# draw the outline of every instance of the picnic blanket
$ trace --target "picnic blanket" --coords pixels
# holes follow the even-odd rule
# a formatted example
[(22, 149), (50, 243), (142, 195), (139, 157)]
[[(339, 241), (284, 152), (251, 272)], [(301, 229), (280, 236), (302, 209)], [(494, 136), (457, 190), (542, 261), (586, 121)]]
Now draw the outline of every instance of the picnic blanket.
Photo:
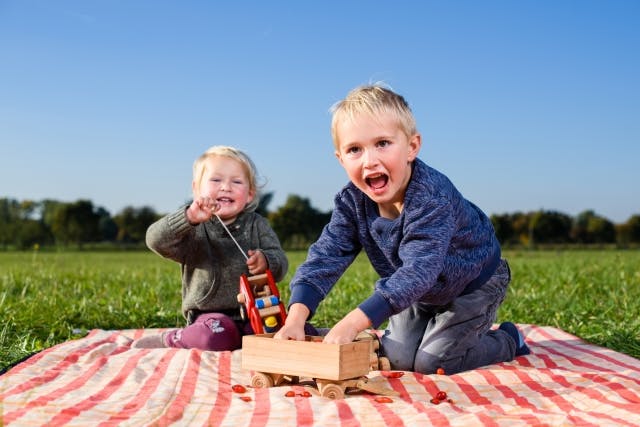
[[(395, 375), (373, 370), (368, 377), (382, 381), (400, 395), (385, 399), (370, 393), (347, 394), (343, 400), (323, 398), (302, 384), (265, 388), (249, 388), (251, 373), (241, 370), (241, 350), (230, 352), (212, 352), (178, 349), (131, 349), (131, 340), (158, 330), (91, 331), (86, 337), (52, 347), (18, 364), (0, 377), (0, 426), (38, 426), (42, 425), (99, 426), (179, 425), (200, 426), (403, 426), (510, 426), (531, 425), (640, 426), (640, 360), (591, 344), (556, 328), (520, 324), (533, 354), (512, 361), (454, 375), (425, 375), (409, 372)], [(430, 401), (438, 391), (445, 391), (449, 400), (436, 405)]]

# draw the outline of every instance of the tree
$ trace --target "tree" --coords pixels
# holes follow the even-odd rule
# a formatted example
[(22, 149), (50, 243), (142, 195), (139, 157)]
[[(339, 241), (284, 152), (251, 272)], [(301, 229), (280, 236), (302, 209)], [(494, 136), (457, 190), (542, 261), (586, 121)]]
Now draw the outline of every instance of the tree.
[(5, 198), (0, 198), (0, 245), (5, 248), (9, 245), (14, 244), (16, 239), (16, 230), (20, 219), (19, 210), (19, 203), (17, 200)]
[(640, 243), (640, 215), (634, 215), (629, 218), (625, 224), (628, 230), (629, 241), (632, 243)]
[(555, 211), (546, 211), (540, 210), (532, 215), (530, 219), (530, 225), (533, 242), (538, 243), (565, 243), (569, 241), (572, 224), (572, 218), (565, 214)]
[(571, 232), (571, 236), (574, 241), (587, 244), (592, 243), (614, 243), (616, 239), (616, 233), (614, 224), (605, 218), (598, 215), (592, 210), (588, 210), (578, 214), (574, 221)]
[(513, 240), (515, 235), (511, 220), (510, 215), (506, 214), (497, 215), (493, 214), (490, 218), (494, 228), (496, 235), (498, 239), (501, 244), (513, 243)]
[(118, 227), (108, 211), (103, 208), (98, 208), (97, 213), (99, 217), (98, 224), (98, 228), (101, 240), (106, 241), (115, 241), (118, 233)]
[(88, 200), (79, 200), (73, 203), (63, 204), (54, 211), (51, 229), (56, 241), (65, 245), (70, 244), (77, 244), (81, 247), (83, 243), (99, 241), (100, 237), (98, 224), (99, 222), (99, 216), (94, 210), (92, 202)]
[(15, 243), (18, 248), (23, 249), (33, 248), (35, 244), (42, 245), (52, 243), (53, 239), (49, 230), (40, 220), (30, 219), (26, 219), (17, 224), (16, 230)]
[(127, 206), (118, 214), (114, 218), (114, 222), (118, 225), (117, 241), (129, 243), (137, 243), (144, 242), (147, 228), (160, 217), (153, 208), (146, 206), (140, 208), (136, 208), (131, 206)]
[(259, 214), (265, 217), (268, 217), (269, 212), (268, 211), (268, 206), (271, 202), (273, 198), (273, 193), (271, 192), (267, 192), (269, 193), (262, 194), (260, 197), (259, 203), (255, 211)]
[(280, 239), (283, 246), (293, 249), (302, 249), (307, 247), (311, 243), (316, 240), (321, 232), (324, 225), (329, 221), (330, 213), (323, 213), (312, 207), (308, 198), (304, 198), (296, 195), (289, 195), (284, 205), (268, 216), (272, 227)]

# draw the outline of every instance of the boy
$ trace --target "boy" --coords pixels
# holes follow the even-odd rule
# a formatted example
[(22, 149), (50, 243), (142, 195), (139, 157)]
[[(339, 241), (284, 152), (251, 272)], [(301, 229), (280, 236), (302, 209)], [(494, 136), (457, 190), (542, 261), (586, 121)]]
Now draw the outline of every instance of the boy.
[(393, 369), (414, 371), (429, 374), (441, 368), (450, 374), (512, 359), (530, 352), (514, 323), (503, 323), (498, 330), (490, 330), (498, 308), (505, 296), (510, 279), (508, 263), (500, 258), (500, 247), (490, 221), (484, 213), (461, 195), (446, 177), (417, 158), (422, 143), (411, 110), (403, 97), (379, 85), (356, 88), (332, 108), (332, 134), (336, 156), (351, 180), (336, 197), (331, 219), (319, 238), (310, 248), (307, 259), (298, 269), (290, 283), (291, 294), (288, 318), (275, 338), (304, 339), (303, 325), (362, 248), (380, 277), (373, 293), (335, 325), (323, 339), (328, 343), (348, 343), (361, 331), (389, 320), (388, 329), (381, 338), (381, 346)]

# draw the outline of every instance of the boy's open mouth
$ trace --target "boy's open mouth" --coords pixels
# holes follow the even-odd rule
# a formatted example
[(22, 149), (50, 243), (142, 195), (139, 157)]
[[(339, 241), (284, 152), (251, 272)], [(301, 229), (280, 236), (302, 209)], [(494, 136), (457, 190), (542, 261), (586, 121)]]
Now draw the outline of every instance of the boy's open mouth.
[(378, 175), (373, 175), (366, 178), (365, 179), (366, 184), (371, 188), (374, 190), (377, 190), (382, 188), (387, 184), (388, 180), (388, 176), (385, 174), (376, 174)]

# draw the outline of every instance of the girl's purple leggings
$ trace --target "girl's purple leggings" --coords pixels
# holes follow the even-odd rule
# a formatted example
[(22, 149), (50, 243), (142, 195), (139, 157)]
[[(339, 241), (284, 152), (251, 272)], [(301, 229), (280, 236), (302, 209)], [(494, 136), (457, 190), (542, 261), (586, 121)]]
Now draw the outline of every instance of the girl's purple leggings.
[(167, 347), (180, 348), (194, 348), (213, 351), (231, 351), (241, 348), (243, 334), (253, 333), (247, 322), (248, 330), (241, 332), (232, 318), (220, 313), (205, 313), (198, 316), (192, 324), (180, 329), (172, 330), (164, 335), (164, 342)]

